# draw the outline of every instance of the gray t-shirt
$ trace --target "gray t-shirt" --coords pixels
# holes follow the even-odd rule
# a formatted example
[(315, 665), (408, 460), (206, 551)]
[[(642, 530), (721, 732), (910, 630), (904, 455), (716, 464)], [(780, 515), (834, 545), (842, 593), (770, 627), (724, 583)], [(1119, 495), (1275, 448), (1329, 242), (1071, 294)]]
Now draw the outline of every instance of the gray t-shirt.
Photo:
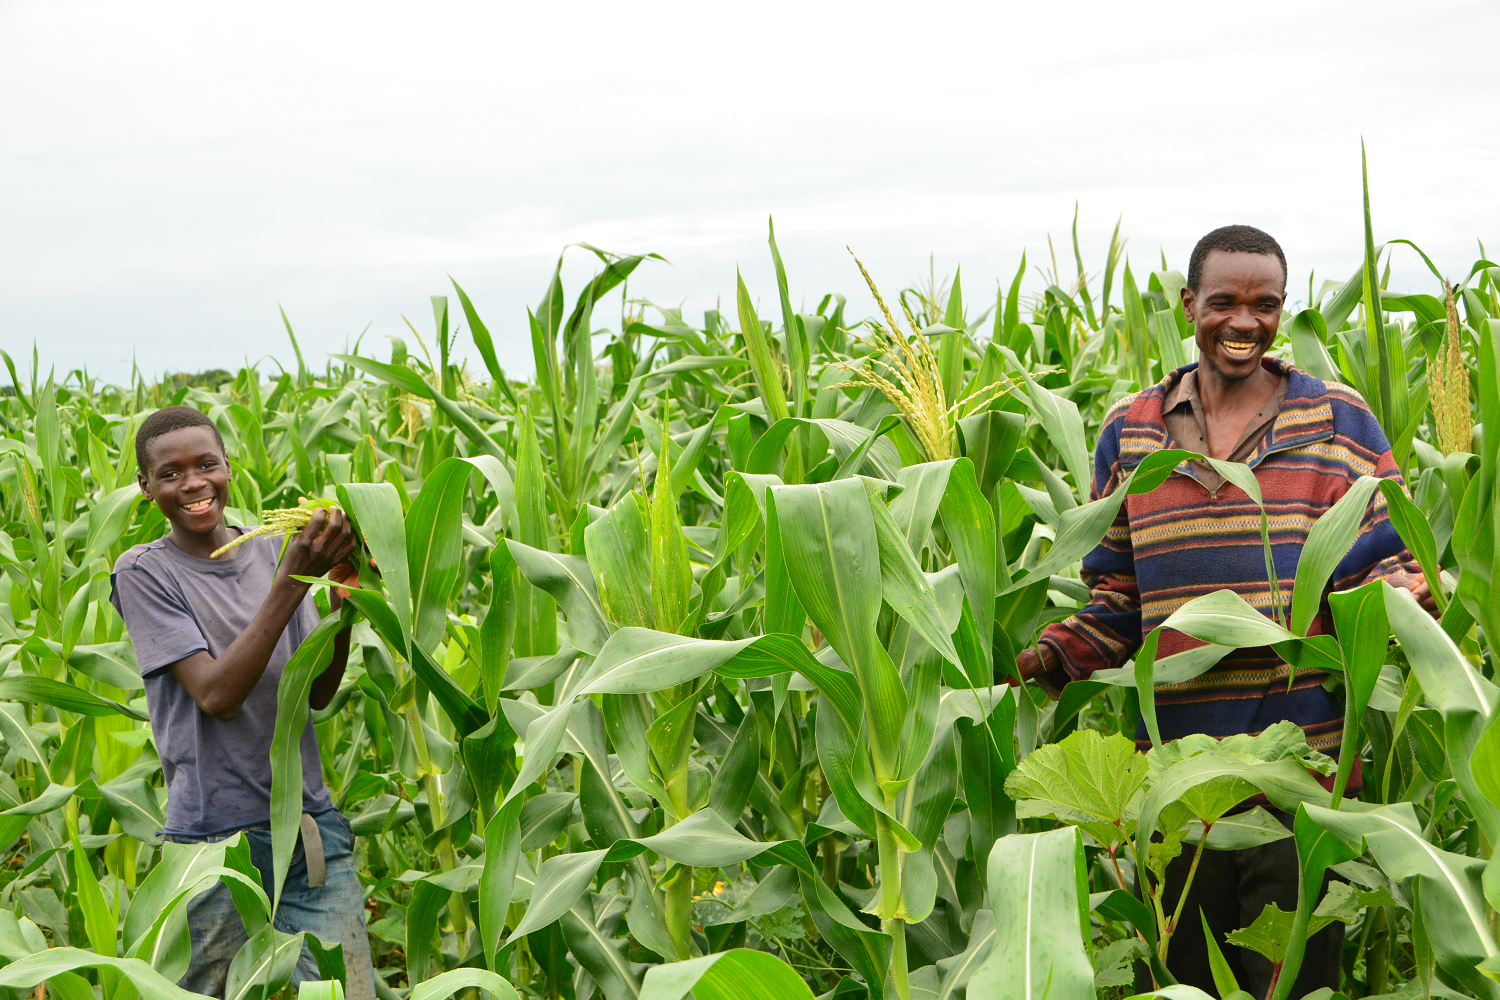
[[(125, 621), (144, 680), (153, 735), (168, 790), (166, 833), (185, 835), (212, 835), (270, 820), (271, 775), (270, 752), (276, 716), (278, 688), (285, 664), (320, 619), (310, 594), (302, 601), (279, 640), (262, 677), (233, 719), (224, 722), (202, 711), (167, 667), (201, 649), (217, 659), (243, 633), (269, 594), (281, 545), (280, 537), (260, 537), (243, 544), (232, 559), (206, 560), (184, 554), (166, 538), (131, 548), (116, 561), (111, 600)], [(303, 811), (315, 814), (333, 808), (324, 782), (315, 731), (310, 717), (300, 742), (303, 771)]]

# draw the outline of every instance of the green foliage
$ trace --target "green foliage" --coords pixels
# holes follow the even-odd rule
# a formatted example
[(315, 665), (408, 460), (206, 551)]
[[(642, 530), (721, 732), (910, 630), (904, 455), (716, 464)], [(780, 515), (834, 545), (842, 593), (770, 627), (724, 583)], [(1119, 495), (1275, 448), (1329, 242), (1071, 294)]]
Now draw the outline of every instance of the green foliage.
[[(601, 269), (569, 302), (557, 269), (529, 319), (535, 381), (508, 380), (478, 306), (455, 284), (461, 310), (433, 298), (436, 351), (395, 341), (390, 356), (304, 356), (288, 323), (296, 370), (216, 372), (124, 387), (8, 366), (0, 411), (0, 988), (10, 998), (46, 979), (66, 1000), (170, 1000), (188, 959), (185, 903), (217, 881), (227, 883), (252, 934), (231, 975), (238, 996), (281, 990), (304, 942), (269, 921), (295, 842), (302, 762), (292, 735), (312, 715), (325, 783), (353, 823), (381, 989), (422, 1000), (475, 990), (499, 997), (635, 1000), (729, 997), (1120, 997), (1143, 959), (1166, 997), (1204, 996), (1171, 983), (1164, 958), (1185, 914), (1162, 906), (1162, 874), (1171, 859), (1294, 838), (1303, 889), (1294, 913), (1271, 909), (1229, 940), (1281, 963), (1286, 996), (1307, 936), (1331, 919), (1349, 923), (1347, 992), (1500, 997), (1500, 868), (1500, 723), (1490, 636), (1500, 622), (1496, 569), (1497, 438), (1441, 453), (1425, 387), (1433, 358), (1474, 375), (1473, 425), (1500, 427), (1499, 268), (1480, 260), (1454, 288), (1451, 311), (1435, 297), (1382, 292), (1368, 212), (1362, 267), (1289, 312), (1273, 352), (1366, 392), (1411, 488), (1364, 478), (1315, 525), (1280, 622), (1224, 590), (1183, 603), (1165, 625), (1211, 645), (1158, 659), (1155, 630), (1135, 662), (1070, 685), (1054, 709), (1033, 683), (1012, 689), (1018, 653), (1088, 594), (1076, 572), (1130, 496), (1157, 488), (1188, 453), (1152, 454), (1108, 496), (1089, 502), (1092, 446), (1108, 406), (1190, 358), (1176, 272), (1127, 266), (1117, 229), (1095, 288), (1075, 237), (1076, 280), (1023, 293), (1024, 264), (983, 316), (955, 279), (897, 295), (909, 322), (862, 328), (835, 295), (804, 312), (771, 236), (775, 292), (736, 281), (733, 310), (701, 317), (625, 298), (618, 329), (602, 329), (601, 299), (649, 259), (586, 248)], [(303, 646), (284, 674), (272, 766), (274, 869), (268, 897), (242, 843), (156, 846), (166, 798), (128, 634), (107, 598), (114, 559), (167, 527), (134, 486), (134, 431), (148, 411), (176, 402), (200, 408), (216, 422), (236, 473), (226, 516), (244, 526), (299, 503), (340, 505), (359, 530), (361, 587)], [(1233, 648), (1270, 646), (1299, 670), (1324, 669), (1347, 706), (1340, 768), (1289, 722), (1235, 738), (1161, 740), (1153, 688), (1197, 677)], [(1327, 594), (1371, 504), (1384, 509), (1430, 579), (1446, 571), (1440, 623), (1384, 582)], [(352, 625), (350, 666), (331, 706), (311, 712), (306, 694), (342, 626)], [(920, 380), (889, 398), (871, 377), (873, 342)], [(307, 939), (323, 970), (303, 998), (338, 1000), (342, 957)], [(479, 380), (451, 360), (460, 316), (485, 368)], [(1360, 803), (1330, 793), (1313, 775), (1348, 784), (1354, 756), (1364, 757)], [(1447, 379), (1439, 396), (1450, 424), (1470, 405), (1465, 379)], [(1252, 471), (1220, 465), (1259, 502)], [(1325, 608), (1338, 635), (1308, 634)], [(1220, 996), (1243, 997), (1222, 962)], [(1250, 799), (1296, 816), (1294, 832)], [(1262, 518), (1264, 549), (1276, 540), (1271, 507)]]
[(1117, 734), (1106, 736), (1091, 728), (1077, 731), (1059, 743), (1040, 746), (1006, 779), (1006, 793), (1018, 801), (1022, 815), (1049, 816), (1079, 825), (1102, 843), (1113, 846), (1133, 835), (1133, 824), (1127, 824), (1127, 812), (1148, 775), (1148, 760), (1136, 751), (1133, 741)]

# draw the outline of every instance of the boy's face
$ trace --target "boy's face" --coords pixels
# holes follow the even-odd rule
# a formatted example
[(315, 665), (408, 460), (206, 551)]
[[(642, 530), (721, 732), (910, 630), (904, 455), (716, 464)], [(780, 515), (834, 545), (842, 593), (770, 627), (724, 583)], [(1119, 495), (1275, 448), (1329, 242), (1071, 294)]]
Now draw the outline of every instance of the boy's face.
[(214, 433), (208, 427), (194, 426), (170, 431), (151, 440), (147, 443), (148, 467), (138, 474), (138, 482), (144, 495), (155, 503), (175, 529), (194, 534), (210, 534), (224, 523), (224, 508), (229, 490), (230, 466)]

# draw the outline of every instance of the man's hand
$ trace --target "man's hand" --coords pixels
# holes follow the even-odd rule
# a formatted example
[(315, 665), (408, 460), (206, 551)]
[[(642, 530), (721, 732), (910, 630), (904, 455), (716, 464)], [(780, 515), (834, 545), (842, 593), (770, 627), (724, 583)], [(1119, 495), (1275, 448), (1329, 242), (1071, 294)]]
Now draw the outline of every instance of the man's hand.
[[(1017, 657), (1017, 667), (1023, 681), (1032, 679), (1040, 674), (1049, 672), (1057, 667), (1056, 654), (1050, 647), (1039, 644), (1035, 647), (1024, 649)], [(1019, 686), (1014, 678), (1007, 678), (1007, 682), (1012, 686)]]
[(1441, 617), (1429, 584), (1422, 573), (1409, 574), (1403, 571), (1399, 571), (1384, 578), (1393, 586), (1408, 589), (1422, 608), (1434, 618)]

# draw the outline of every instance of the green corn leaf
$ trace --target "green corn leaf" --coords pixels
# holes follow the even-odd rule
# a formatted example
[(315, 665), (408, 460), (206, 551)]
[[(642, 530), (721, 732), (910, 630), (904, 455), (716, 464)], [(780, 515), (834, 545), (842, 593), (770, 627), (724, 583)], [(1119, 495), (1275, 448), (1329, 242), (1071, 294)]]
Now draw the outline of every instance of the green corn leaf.
[(722, 759), (711, 789), (709, 807), (731, 824), (736, 823), (749, 802), (759, 766), (761, 754), (760, 730), (755, 715), (747, 714), (738, 728), (727, 752)]
[(988, 879), (997, 940), (1008, 946), (994, 949), (969, 981), (967, 995), (975, 1000), (1084, 996), (1093, 991), (1093, 968), (1087, 952), (1088, 920), (1082, 841), (1075, 829), (1067, 828), (1041, 834), (1019, 834), (1000, 839), (989, 854)]
[(819, 880), (804, 873), (800, 877), (803, 900), (813, 919), (822, 939), (842, 957), (854, 971), (864, 977), (871, 1000), (886, 1000), (885, 978), (890, 966), (893, 943), (890, 935), (870, 928), (856, 917), (836, 894)]
[(653, 620), (662, 631), (680, 632), (686, 620), (693, 578), (685, 539), (677, 508), (677, 498), (671, 487), (672, 464), (664, 430), (657, 475), (650, 505), (650, 571)]
[(630, 493), (585, 529), (589, 565), (592, 570), (605, 617), (617, 626), (652, 627), (655, 623), (651, 594), (650, 539), (646, 504), (638, 494)]
[(413, 608), (405, 529), (405, 511), (395, 487), (388, 483), (351, 483), (338, 486), (340, 504), (349, 515), (361, 540), (380, 568), (381, 581), (389, 597), (389, 605), (400, 625), (399, 639), (391, 644), (404, 655), (414, 629)]
[[(93, 950), (102, 956), (116, 957), (116, 919), (104, 897), (89, 859), (74, 832), (72, 838), (72, 854), (74, 884), (78, 905), (83, 914), (86, 934)], [(103, 973), (102, 979), (107, 986), (113, 986), (118, 974), (110, 970)]]
[(11, 676), (0, 678), (0, 700), (18, 701), (48, 705), (86, 716), (107, 716), (117, 714), (145, 722), (146, 715), (138, 710), (101, 697), (83, 689), (39, 676)]
[(637, 1000), (641, 989), (640, 978), (645, 965), (629, 961), (626, 937), (612, 937), (602, 929), (589, 900), (582, 900), (560, 918), (560, 930), (572, 956), (589, 975), (607, 1000)]
[[(1493, 726), (1500, 692), (1469, 665), (1452, 641), (1405, 589), (1385, 588), (1386, 610), (1391, 628), (1404, 651), (1426, 699), (1441, 714), (1443, 721), (1442, 741), (1450, 768), (1481, 830), (1500, 832), (1500, 806), (1485, 793), (1481, 776), (1488, 766), (1488, 755), (1479, 752), (1486, 730)], [(1500, 882), (1494, 892), (1500, 898)]]
[(473, 340), (478, 349), (495, 386), (505, 393), (513, 405), (518, 405), (508, 379), (498, 362), (491, 335), (474, 308), (469, 297), (454, 279), (450, 278), (460, 302)]
[(158, 803), (155, 791), (143, 777), (129, 780), (118, 778), (97, 787), (100, 795), (108, 806), (110, 812), (126, 834), (144, 843), (151, 843), (157, 839), (158, 832), (166, 826), (166, 819)]
[(478, 988), (498, 1000), (518, 1000), (518, 994), (510, 983), (494, 972), (472, 968), (460, 968), (443, 973), (413, 987), (408, 1000), (444, 1000), (463, 989)]
[(1365, 742), (1361, 726), (1365, 711), (1385, 661), (1389, 632), (1384, 593), (1388, 586), (1382, 581), (1375, 581), (1353, 590), (1331, 595), (1329, 601), (1340, 641), (1340, 650), (1344, 659), (1345, 705), (1344, 732), (1340, 751), (1338, 772), (1330, 808), (1339, 808), (1353, 762)]
[(1293, 592), (1290, 630), (1298, 636), (1305, 636), (1324, 598), (1324, 592), (1337, 566), (1354, 543), (1374, 491), (1380, 486), (1382, 480), (1371, 476), (1360, 477), (1336, 503), (1318, 519), (1309, 532), (1298, 563)]
[(853, 672), (862, 692), (877, 780), (894, 778), (900, 756), (900, 739), (907, 712), (907, 697), (894, 665), (875, 635), (881, 601), (879, 544), (864, 488), (856, 481), (844, 480), (823, 485), (773, 487), (788, 572), (798, 597), (812, 619)]
[(462, 548), (461, 519), (463, 501), (472, 467), (460, 459), (447, 459), (429, 474), (405, 518), (407, 561), (413, 605), (412, 641), (430, 653), (445, 632), (448, 601), (460, 580)]
[(0, 986), (28, 990), (41, 983), (83, 969), (106, 969), (114, 971), (131, 983), (144, 1000), (193, 1000), (197, 995), (178, 987), (142, 960), (133, 958), (114, 958), (75, 948), (55, 947), (37, 953), (10, 964), (0, 971)]
[(883, 500), (873, 496), (868, 499), (878, 541), (882, 591), (885, 601), (934, 649), (952, 664), (959, 665), (959, 656), (938, 606), (937, 595)]
[(748, 346), (753, 369), (760, 395), (772, 420), (777, 422), (790, 416), (780, 378), (771, 352), (771, 348), (742, 277), (737, 272), (737, 305), (742, 334)]
[(1178, 450), (1164, 450), (1150, 454), (1130, 473), (1110, 495), (1063, 512), (1053, 546), (1034, 568), (1000, 591), (1001, 596), (1028, 587), (1041, 580), (1045, 580), (1082, 558), (1098, 544), (1114, 521), (1127, 495), (1149, 492), (1161, 483), (1180, 464), (1198, 455)]
[(1281, 972), (1290, 978), (1285, 984), (1278, 982), (1271, 995), (1279, 1000), (1289, 997), (1301, 965), (1308, 937), (1315, 929), (1311, 922), (1314, 908), (1319, 898), (1327, 869), (1332, 866), (1353, 860), (1361, 853), (1334, 834), (1312, 821), (1305, 807), (1296, 814), (1295, 831), (1300, 871), (1298, 907), (1288, 930), (1285, 957), (1280, 961)]
[(777, 281), (779, 299), (783, 318), (783, 328), (788, 350), (788, 366), (790, 370), (793, 394), (792, 411), (798, 415), (802, 414), (807, 395), (807, 363), (805, 336), (791, 305), (786, 272), (776, 242), (773, 222), (768, 218), (768, 240)]
[[(1374, 332), (1374, 349), (1366, 363), (1366, 382), (1376, 387), (1377, 415), (1390, 440), (1395, 440), (1405, 424), (1405, 381), (1400, 379), (1405, 370), (1404, 364), (1393, 371), (1391, 350), (1380, 304), (1380, 288), (1377, 277), (1378, 252), (1374, 243), (1371, 219), (1367, 165), (1363, 141), (1361, 141), (1361, 164), (1363, 191), (1364, 235), (1363, 302), (1366, 320), (1366, 330)], [(1401, 385), (1401, 407), (1397, 406), (1397, 380)]]
[(446, 395), (430, 386), (415, 370), (402, 366), (389, 365), (356, 355), (332, 354), (331, 357), (417, 396), (427, 399), (440, 409), (479, 451), (497, 458), (504, 458), (499, 447), (468, 413)]
[[(273, 848), (272, 903), (278, 907), (297, 838), (303, 802), (303, 773), (300, 743), (309, 712), (308, 698), (312, 682), (331, 663), (335, 635), (351, 625), (355, 604), (349, 603), (342, 614), (323, 619), (304, 640), (284, 667), (278, 693), (277, 713), (271, 751), (272, 784), (271, 825)], [(276, 950), (266, 943), (265, 948)]]
[(485, 844), (484, 866), (479, 885), (479, 925), (486, 959), (493, 969), (500, 946), (508, 909), (513, 896), (516, 869), (520, 853), (519, 821), (523, 800), (518, 797), (508, 799), (489, 821), (484, 830)]
[(1418, 562), (1431, 588), (1440, 612), (1446, 612), (1448, 600), (1442, 588), (1438, 548), (1428, 519), (1406, 494), (1399, 484), (1391, 480), (1381, 480), (1379, 489), (1387, 502), (1387, 510), (1393, 526)]
[(133, 483), (114, 490), (99, 501), (90, 512), (88, 538), (80, 565), (87, 567), (96, 559), (104, 557), (119, 539), (128, 526), (142, 497), (139, 487)]
[(1310, 308), (1303, 310), (1293, 317), (1288, 330), (1292, 346), (1295, 363), (1310, 374), (1326, 382), (1340, 382), (1339, 373), (1326, 345), (1328, 341), (1328, 326), (1324, 314)]
[[(555, 607), (561, 607), (567, 619), (568, 634), (573, 646), (589, 655), (596, 655), (608, 639), (611, 632), (596, 586), (593, 569), (583, 557), (550, 552), (513, 540), (507, 540), (510, 552), (523, 576), (546, 600), (546, 604), (534, 604), (530, 612), (534, 615), (546, 609), (552, 614), (553, 644), (555, 648)], [(518, 623), (516, 650), (522, 652), (521, 635), (522, 624)]]
[(1160, 749), (1162, 742), (1155, 705), (1155, 678), (1156, 654), (1161, 631), (1159, 627), (1151, 631), (1143, 641), (1133, 664), (1133, 678), (1142, 717), (1154, 747)]
[(681, 1000), (690, 993), (699, 1000), (812, 1000), (813, 995), (799, 975), (783, 961), (768, 953), (740, 948), (687, 961), (653, 967), (646, 975), (641, 995), (642, 1000)]
[(782, 537), (781, 524), (774, 497), (769, 487), (782, 485), (777, 481), (758, 493), (764, 505), (765, 541), (764, 577), (765, 596), (762, 620), (764, 632), (800, 636), (807, 619), (807, 613), (798, 596), (788, 571), (788, 560)]

